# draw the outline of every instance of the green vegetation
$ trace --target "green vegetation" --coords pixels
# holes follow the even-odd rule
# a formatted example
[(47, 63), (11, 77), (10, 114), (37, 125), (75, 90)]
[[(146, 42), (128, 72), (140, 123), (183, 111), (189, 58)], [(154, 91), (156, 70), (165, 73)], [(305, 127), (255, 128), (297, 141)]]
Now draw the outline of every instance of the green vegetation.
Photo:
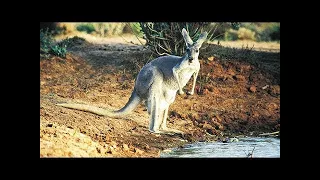
[(76, 29), (81, 32), (85, 32), (89, 34), (90, 34), (95, 31), (95, 28), (93, 24), (91, 23), (86, 23), (84, 24), (80, 24), (76, 26)]
[(143, 38), (143, 33), (142, 29), (140, 25), (140, 23), (136, 22), (132, 23), (127, 23), (125, 28), (131, 29), (125, 32), (130, 33), (132, 33), (139, 37), (139, 38)]
[(43, 58), (48, 58), (50, 54), (51, 55), (58, 56), (64, 58), (66, 57), (67, 50), (66, 49), (67, 47), (66, 42), (59, 43), (55, 43), (52, 37), (52, 33), (50, 33), (48, 29), (45, 30), (41, 29), (40, 32), (40, 59)]
[(224, 40), (229, 40), (233, 41), (238, 40), (243, 40), (264, 41), (280, 41), (280, 23), (270, 23), (264, 22), (266, 23), (240, 23), (239, 27), (238, 29), (234, 28), (230, 28), (226, 29), (225, 30)]
[(67, 53), (67, 48), (77, 44), (80, 44), (84, 42), (85, 40), (86, 39), (76, 36), (72, 38), (67, 38), (63, 40), (60, 42), (56, 43), (52, 37), (52, 33), (47, 29), (45, 30), (41, 29), (40, 32), (40, 59), (47, 58), (51, 55), (60, 57), (65, 58)]

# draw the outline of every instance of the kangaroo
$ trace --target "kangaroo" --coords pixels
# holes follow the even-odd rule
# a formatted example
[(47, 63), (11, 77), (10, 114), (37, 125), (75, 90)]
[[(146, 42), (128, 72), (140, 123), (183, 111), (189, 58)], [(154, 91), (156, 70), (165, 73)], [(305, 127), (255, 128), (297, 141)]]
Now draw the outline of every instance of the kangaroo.
[(127, 103), (123, 108), (115, 111), (111, 111), (96, 107), (82, 104), (71, 104), (67, 103), (57, 104), (58, 106), (85, 111), (104, 116), (120, 118), (133, 111), (141, 102), (145, 102), (149, 116), (149, 129), (152, 133), (165, 134), (183, 134), (183, 132), (179, 130), (168, 128), (166, 124), (169, 106), (174, 102), (177, 92), (181, 95), (184, 94), (183, 88), (193, 75), (193, 83), (191, 91), (185, 93), (189, 95), (195, 94), (194, 92), (196, 81), (200, 68), (200, 64), (198, 59), (199, 53), (199, 49), (207, 37), (208, 33), (204, 32), (199, 36), (198, 40), (194, 43), (185, 29), (183, 27), (182, 33), (186, 46), (186, 52), (182, 57), (178, 56), (170, 55), (159, 57), (146, 64), (140, 71), (137, 76), (132, 94)]

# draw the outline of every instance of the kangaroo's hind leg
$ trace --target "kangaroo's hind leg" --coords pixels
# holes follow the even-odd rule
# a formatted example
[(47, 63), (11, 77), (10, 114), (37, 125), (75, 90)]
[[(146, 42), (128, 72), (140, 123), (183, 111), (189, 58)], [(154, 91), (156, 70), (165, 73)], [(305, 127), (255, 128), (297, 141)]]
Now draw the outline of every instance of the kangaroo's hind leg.
[(168, 106), (164, 111), (163, 109), (162, 113), (163, 117), (162, 122), (160, 127), (161, 131), (165, 132), (166, 133), (172, 134), (173, 133), (181, 134), (185, 133), (183, 132), (182, 131), (170, 128), (169, 128), (166, 126), (168, 113), (169, 105)]
[(158, 76), (154, 76), (153, 81), (150, 87), (149, 88), (147, 103), (148, 110), (149, 114), (150, 123), (149, 126), (149, 130), (152, 132), (157, 133), (161, 133), (160, 128), (160, 127), (162, 120), (163, 117), (159, 115), (161, 114), (160, 110), (160, 101), (163, 95), (162, 91), (162, 76), (156, 71), (153, 74)]
[(150, 131), (156, 133), (160, 133), (160, 122), (161, 122), (159, 118), (159, 105), (158, 107), (159, 102), (159, 98), (156, 93), (151, 93), (148, 99), (148, 108), (150, 113), (149, 114), (150, 121), (149, 128)]

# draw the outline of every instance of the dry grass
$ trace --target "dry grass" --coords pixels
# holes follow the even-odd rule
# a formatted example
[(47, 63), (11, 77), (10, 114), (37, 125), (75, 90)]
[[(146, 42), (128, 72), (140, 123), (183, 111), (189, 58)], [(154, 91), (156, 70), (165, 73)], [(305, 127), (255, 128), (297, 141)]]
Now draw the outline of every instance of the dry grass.
[[(87, 40), (88, 42), (96, 44), (120, 44), (118, 43), (125, 44), (134, 44), (139, 45), (143, 44), (143, 46), (146, 42), (144, 39), (136, 37), (136, 36), (132, 34), (114, 35), (108, 34), (108, 36), (106, 37), (102, 37), (97, 34), (88, 34), (85, 32), (80, 32), (76, 30), (76, 26), (84, 23), (78, 22), (80, 23), (64, 23), (60, 22), (62, 23), (58, 23), (58, 26), (67, 28), (66, 29), (66, 33), (57, 36), (54, 38), (58, 41), (60, 41), (68, 37), (71, 38), (75, 36), (81, 37)], [(220, 45), (227, 47), (236, 48), (248, 48), (253, 50), (262, 51), (266, 51), (279, 52), (280, 50), (280, 42), (259, 42), (247, 40), (240, 40), (236, 41), (219, 41)], [(122, 25), (125, 23), (103, 23), (107, 26), (116, 26), (122, 24)], [(216, 44), (219, 42), (216, 40), (208, 43), (212, 44)], [(92, 23), (95, 25), (98, 23)]]
[(140, 38), (139, 37), (139, 41), (136, 36), (131, 34), (124, 34), (120, 36), (101, 37), (89, 34), (82, 32), (74, 31), (74, 32), (67, 34), (62, 34), (55, 37), (55, 40), (60, 41), (68, 37), (71, 38), (75, 36), (81, 37), (87, 40), (88, 42), (96, 44), (120, 44), (118, 43), (125, 44), (134, 44), (138, 45), (145, 44), (145, 40)]
[[(59, 35), (55, 37), (56, 41), (60, 41), (68, 37), (71, 38), (75, 36), (81, 37), (87, 40), (88, 42), (96, 44), (131, 44), (140, 45), (144, 45), (146, 41), (144, 39), (136, 37), (135, 35), (129, 34), (124, 34), (120, 36), (100, 37), (82, 32), (74, 31), (73, 32), (65, 35)], [(242, 48), (246, 48), (259, 51), (264, 51), (279, 52), (280, 50), (280, 43), (278, 42), (259, 42), (244, 40), (240, 40), (238, 41), (219, 41), (220, 45), (224, 46), (225, 47), (237, 48), (241, 49)], [(210, 44), (218, 44), (218, 41), (210, 41), (212, 42), (207, 42)]]
[[(266, 51), (279, 52), (280, 50), (280, 42), (260, 42), (244, 40), (240, 40), (238, 41), (219, 41), (220, 45), (227, 47), (238, 48), (244, 48), (248, 47), (250, 49), (260, 51)], [(218, 42), (216, 39), (215, 41), (209, 42), (211, 44), (218, 44)]]

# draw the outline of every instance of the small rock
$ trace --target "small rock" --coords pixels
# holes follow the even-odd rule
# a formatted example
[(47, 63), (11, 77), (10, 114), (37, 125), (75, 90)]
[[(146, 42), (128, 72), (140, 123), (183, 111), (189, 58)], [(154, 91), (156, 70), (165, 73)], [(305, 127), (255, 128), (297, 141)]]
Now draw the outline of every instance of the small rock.
[(116, 148), (117, 148), (117, 143), (115, 141), (111, 141), (110, 143), (111, 147)]
[(207, 89), (211, 92), (213, 92), (213, 91), (215, 88), (211, 85), (207, 85), (206, 88)]
[(214, 57), (212, 56), (208, 58), (209, 61), (213, 61), (214, 59)]
[(217, 122), (222, 122), (222, 118), (218, 115), (215, 115), (215, 116), (217, 120)]
[(232, 142), (236, 142), (240, 141), (236, 138), (230, 138), (230, 140), (228, 141)]
[(209, 124), (205, 122), (202, 127), (202, 128), (207, 129), (212, 129), (212, 126)]
[(111, 154), (115, 155), (119, 153), (114, 149), (115, 148), (110, 147), (110, 154)]
[(278, 85), (274, 85), (269, 87), (271, 88), (268, 90), (269, 94), (274, 95), (280, 95), (280, 86)]
[(212, 129), (208, 129), (205, 131), (211, 135), (215, 135), (215, 133)]
[(194, 126), (199, 126), (199, 124), (196, 120), (194, 121), (193, 122)]
[(273, 111), (279, 108), (279, 107), (276, 103), (270, 102), (272, 103), (267, 104), (267, 110), (269, 111)]
[(235, 74), (235, 72), (231, 69), (230, 68), (227, 70), (227, 74), (228, 74), (232, 76), (236, 75)]
[(144, 147), (145, 150), (149, 150), (150, 149), (149, 145), (146, 144)]
[(250, 86), (249, 91), (255, 93), (257, 89), (256, 88), (255, 86)]
[(123, 144), (122, 146), (124, 151), (129, 151), (129, 148), (127, 144)]
[(221, 142), (226, 143), (230, 142), (229, 141), (229, 138), (223, 138), (221, 141)]
[(142, 154), (143, 152), (143, 151), (137, 148), (134, 148), (134, 152), (138, 154)]
[(163, 150), (163, 152), (167, 153), (173, 151), (170, 149), (167, 149)]
[(203, 92), (204, 96), (205, 95), (209, 94), (209, 90), (208, 89), (204, 89)]
[(270, 85), (264, 85), (266, 86), (262, 87), (263, 90), (267, 89), (269, 86)]
[(238, 81), (245, 81), (245, 77), (241, 75), (235, 75), (234, 77), (233, 75), (234, 79), (236, 79)]
[(105, 146), (105, 153), (109, 153), (112, 154), (111, 147), (109, 146)]

